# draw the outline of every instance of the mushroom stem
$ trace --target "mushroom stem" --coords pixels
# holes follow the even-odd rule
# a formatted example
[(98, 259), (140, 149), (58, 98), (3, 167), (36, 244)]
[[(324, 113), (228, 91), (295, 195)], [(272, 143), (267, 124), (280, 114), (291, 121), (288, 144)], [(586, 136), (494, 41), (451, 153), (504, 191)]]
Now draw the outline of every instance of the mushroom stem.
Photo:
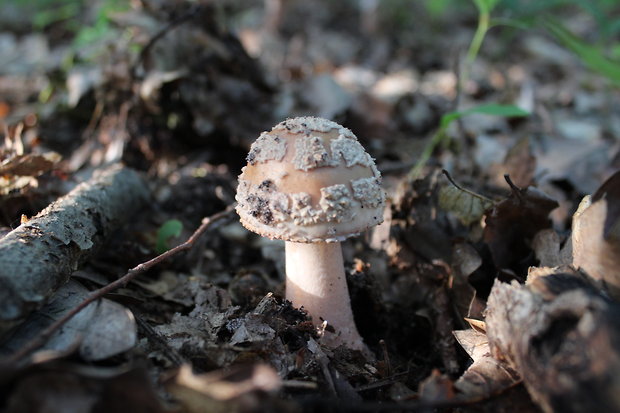
[(336, 347), (343, 344), (352, 349), (368, 351), (355, 325), (349, 295), (344, 268), (341, 246), (340, 242), (330, 243), (305, 243), (285, 242), (286, 262), (286, 299), (292, 302), (295, 307), (303, 307), (312, 318), (315, 325), (320, 325), (324, 320), (335, 329), (335, 333), (325, 332), (323, 339), (325, 344), (332, 347)]

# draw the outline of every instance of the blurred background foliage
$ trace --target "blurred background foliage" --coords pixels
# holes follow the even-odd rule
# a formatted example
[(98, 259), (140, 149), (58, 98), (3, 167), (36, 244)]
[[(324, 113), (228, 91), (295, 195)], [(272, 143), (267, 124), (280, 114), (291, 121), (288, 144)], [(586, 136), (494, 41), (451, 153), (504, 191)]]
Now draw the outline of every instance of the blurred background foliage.
[[(380, 26), (389, 30), (406, 32), (413, 29), (422, 20), (429, 23), (441, 36), (441, 30), (458, 16), (472, 19), (485, 12), (492, 13), (489, 28), (500, 27), (512, 27), (513, 31), (503, 34), (508, 41), (522, 29), (540, 29), (552, 34), (559, 43), (576, 53), (587, 65), (596, 70), (600, 69), (601, 63), (593, 62), (592, 53), (611, 59), (620, 59), (620, 2), (612, 0), (474, 0), (467, 2), (459, 0), (347, 0), (353, 8), (375, 8)], [(81, 0), (5, 0), (2, 9), (13, 8), (32, 14), (30, 30), (53, 32), (58, 40), (70, 40), (76, 50), (111, 39), (119, 34), (114, 31), (113, 16), (131, 8), (130, 0), (103, 0), (88, 2)], [(583, 32), (582, 28), (592, 26), (566, 27), (559, 23), (564, 15), (580, 13), (584, 18), (595, 22), (596, 31)], [(255, 5), (256, 1), (227, 0), (219, 2), (221, 9), (241, 11), (249, 5)], [(608, 77), (609, 70), (598, 70)], [(548, 23), (551, 17), (555, 19), (551, 27)], [(575, 41), (580, 45), (575, 47)]]
[(32, 13), (32, 31), (43, 31), (55, 29), (61, 29), (65, 36), (71, 37), (76, 47), (83, 46), (108, 35), (111, 29), (111, 16), (115, 13), (128, 10), (130, 5), (128, 0), (106, 0), (87, 2), (80, 0), (12, 0), (13, 7)]

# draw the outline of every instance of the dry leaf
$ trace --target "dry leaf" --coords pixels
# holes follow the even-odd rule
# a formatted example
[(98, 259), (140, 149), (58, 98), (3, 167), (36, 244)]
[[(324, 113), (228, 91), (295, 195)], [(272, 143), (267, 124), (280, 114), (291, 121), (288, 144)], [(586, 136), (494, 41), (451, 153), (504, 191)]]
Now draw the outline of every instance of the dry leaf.
[(263, 317), (259, 315), (249, 313), (244, 319), (238, 319), (232, 320), (230, 324), (237, 321), (238, 326), (234, 329), (234, 333), (230, 341), (230, 345), (236, 345), (244, 343), (260, 343), (274, 339), (276, 334), (275, 330), (270, 327), (262, 321)]
[(506, 199), (496, 204), (487, 215), (485, 221), (486, 225), (484, 229), (484, 240), (489, 247), (495, 264), (498, 269), (510, 269), (519, 274), (523, 274), (528, 265), (524, 261), (531, 252), (530, 241), (539, 231), (551, 227), (549, 213), (558, 206), (557, 202), (535, 188), (531, 187), (523, 189), (517, 187), (509, 181), (512, 191), (511, 195)]
[(580, 204), (578, 209), (573, 218), (572, 244), (573, 248), (573, 265), (582, 269), (595, 280), (603, 281), (609, 288), (611, 294), (620, 299), (620, 274), (618, 270), (620, 266), (620, 172), (617, 172), (600, 187), (592, 197), (585, 197)]
[(251, 366), (238, 366), (225, 371), (221, 370), (199, 375), (193, 373), (190, 365), (183, 365), (174, 376), (168, 379), (165, 384), (168, 390), (183, 406), (187, 413), (220, 412), (258, 412), (267, 410), (263, 394), (277, 391), (281, 385), (280, 378), (272, 368), (263, 364), (258, 364)]
[(482, 259), (473, 246), (465, 242), (458, 242), (453, 245), (452, 262), (452, 267), (454, 275), (451, 289), (459, 294), (454, 294), (453, 300), (461, 315), (468, 315), (470, 304), (475, 295), (475, 290), (469, 282), (469, 276), (477, 270), (482, 264)]
[[(128, 350), (135, 345), (137, 338), (137, 331), (134, 317), (129, 310), (117, 303), (106, 299), (89, 305), (70, 320), (56, 333), (47, 342), (40, 351), (47, 352), (51, 350), (58, 354), (67, 353), (78, 347), (82, 358), (93, 361), (105, 359)], [(16, 351), (38, 334), (52, 322), (77, 305), (88, 296), (89, 291), (76, 281), (70, 281), (58, 290), (50, 302), (29, 317), (11, 336), (0, 348), (0, 352), (9, 353)]]
[(452, 265), (455, 271), (462, 277), (468, 277), (482, 265), (482, 259), (474, 247), (467, 243), (463, 242), (459, 242), (454, 245), (452, 259)]
[(487, 336), (483, 333), (473, 329), (467, 330), (454, 331), (454, 335), (459, 343), (472, 359), (473, 363), (455, 383), (455, 387), (464, 395), (468, 397), (489, 397), (502, 391), (512, 386), (520, 381), (518, 374), (504, 363), (492, 357)]
[(485, 333), (474, 329), (468, 329), (466, 330), (455, 330), (453, 333), (457, 341), (474, 362), (480, 359), (489, 352), (488, 344), (488, 340)]
[(439, 204), (440, 208), (453, 213), (465, 225), (470, 225), (475, 222), (479, 222), (487, 209), (493, 205), (493, 201), (485, 197), (463, 188), (459, 187), (454, 184), (449, 184), (441, 187), (439, 191)]
[(421, 382), (419, 388), (420, 399), (429, 402), (444, 402), (453, 399), (455, 395), (454, 388), (454, 384), (447, 375), (441, 373), (435, 368), (431, 373), (431, 375)]
[(532, 247), (536, 257), (539, 262), (538, 266), (545, 267), (553, 267), (565, 264), (569, 264), (568, 262), (564, 262), (564, 258), (560, 251), (560, 237), (554, 229), (545, 229), (537, 233), (532, 241)]
[(514, 281), (510, 284), (496, 281), (488, 300), (486, 323), (488, 337), (492, 354), (505, 360), (518, 371), (532, 397), (545, 412), (619, 411), (620, 407), (617, 390), (620, 383), (620, 336), (619, 305), (600, 294), (581, 278), (572, 274), (554, 273), (535, 277), (525, 287)]
[(1, 155), (0, 168), (0, 195), (8, 195), (14, 193), (19, 192), (28, 187), (36, 187), (38, 183), (37, 177), (53, 169), (56, 164), (60, 161), (60, 155), (55, 152), (49, 152), (40, 155), (28, 154), (24, 155), (13, 151), (7, 151)]
[(469, 324), (472, 329), (476, 331), (484, 334), (486, 331), (486, 325), (484, 321), (468, 317), (465, 317), (464, 320)]
[(529, 138), (526, 137), (519, 140), (508, 152), (504, 160), (504, 173), (510, 176), (515, 185), (521, 187), (526, 187), (534, 183), (534, 175), (536, 171), (536, 157), (533, 155)]
[(30, 154), (22, 155), (14, 155), (2, 160), (0, 164), (0, 176), (21, 176), (36, 177), (52, 169), (54, 166), (61, 158), (59, 154), (55, 152), (49, 152), (39, 155)]

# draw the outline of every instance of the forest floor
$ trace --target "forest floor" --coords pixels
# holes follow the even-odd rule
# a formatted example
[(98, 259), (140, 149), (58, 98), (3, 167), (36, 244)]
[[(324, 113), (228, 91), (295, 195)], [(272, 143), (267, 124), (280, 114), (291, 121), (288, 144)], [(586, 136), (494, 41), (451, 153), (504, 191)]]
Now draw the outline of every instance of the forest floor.
[[(502, 305), (498, 280), (520, 292), (544, 294), (531, 275), (535, 268), (577, 277), (606, 302), (613, 302), (615, 279), (604, 270), (620, 259), (607, 235), (614, 222), (620, 186), (612, 175), (619, 166), (620, 106), (614, 63), (597, 54), (604, 35), (601, 20), (574, 5), (522, 10), (509, 1), (492, 13), (526, 23), (492, 27), (477, 53), (471, 47), (480, 16), (472, 2), (450, 2), (440, 11), (423, 2), (277, 1), (136, 1), (128, 8), (106, 0), (91, 5), (26, 2), (0, 5), (0, 119), (5, 137), (0, 160), (0, 237), (25, 225), (53, 201), (118, 162), (138, 172), (141, 186), (120, 209), (121, 226), (94, 243), (57, 284), (35, 300), (36, 311), (0, 334), (0, 411), (17, 412), (433, 411), (560, 411), (561, 398), (570, 394), (586, 406), (598, 405), (582, 393), (561, 387), (574, 378), (548, 379), (549, 391), (528, 371), (528, 348), (548, 336), (511, 326), (516, 344), (505, 344), (507, 326), (521, 309), (519, 302)], [(355, 321), (373, 355), (321, 345), (321, 334), (306, 316), (284, 300), (284, 244), (246, 231), (233, 211), (237, 179), (253, 140), (282, 120), (297, 116), (321, 116), (349, 127), (376, 161), (388, 198), (383, 224), (342, 244)], [(14, 356), (55, 320), (89, 296), (89, 291), (101, 291), (100, 299), (26, 354)], [(605, 203), (598, 232), (572, 233), (573, 216), (584, 196), (592, 194), (593, 205)], [(206, 231), (185, 251), (161, 257), (146, 268), (136, 267), (185, 242), (202, 225)], [(540, 358), (586, 350), (562, 345), (564, 338), (576, 339), (563, 329), (559, 344)], [(564, 293), (547, 285), (542, 306)], [(618, 367), (612, 362), (595, 374), (615, 376)], [(109, 290), (100, 290), (127, 273), (129, 281)], [(549, 362), (548, 372), (571, 357)], [(589, 249), (574, 243), (582, 235)]]

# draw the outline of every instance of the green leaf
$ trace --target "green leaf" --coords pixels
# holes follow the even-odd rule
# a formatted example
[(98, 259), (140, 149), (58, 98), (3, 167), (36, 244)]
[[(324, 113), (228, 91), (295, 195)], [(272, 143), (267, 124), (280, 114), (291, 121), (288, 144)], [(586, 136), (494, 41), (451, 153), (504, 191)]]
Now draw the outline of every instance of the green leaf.
[(515, 105), (507, 105), (491, 103), (492, 104), (482, 104), (466, 110), (465, 109), (464, 114), (480, 113), (485, 114), (497, 116), (512, 117), (525, 117), (530, 115), (529, 112)]
[(176, 219), (172, 219), (165, 222), (159, 229), (157, 235), (156, 251), (159, 255), (165, 252), (169, 249), (168, 242), (171, 238), (178, 237), (181, 233), (183, 226), (182, 222)]
[(560, 23), (549, 18), (542, 19), (543, 24), (556, 38), (562, 44), (578, 56), (583, 63), (591, 69), (606, 77), (616, 84), (620, 84), (620, 63), (608, 59), (598, 48), (593, 45), (589, 44), (578, 37)]
[(478, 113), (496, 116), (513, 117), (521, 117), (530, 116), (529, 112), (514, 105), (505, 105), (492, 103), (490, 104), (483, 104), (461, 111), (450, 112), (443, 115), (440, 122), (440, 127), (443, 128), (447, 127), (450, 123), (457, 119), (470, 114)]
[(462, 117), (463, 116), (463, 112), (454, 111), (456, 112), (450, 112), (445, 114), (441, 117), (440, 124), (440, 129), (445, 129), (451, 123), (455, 120)]

